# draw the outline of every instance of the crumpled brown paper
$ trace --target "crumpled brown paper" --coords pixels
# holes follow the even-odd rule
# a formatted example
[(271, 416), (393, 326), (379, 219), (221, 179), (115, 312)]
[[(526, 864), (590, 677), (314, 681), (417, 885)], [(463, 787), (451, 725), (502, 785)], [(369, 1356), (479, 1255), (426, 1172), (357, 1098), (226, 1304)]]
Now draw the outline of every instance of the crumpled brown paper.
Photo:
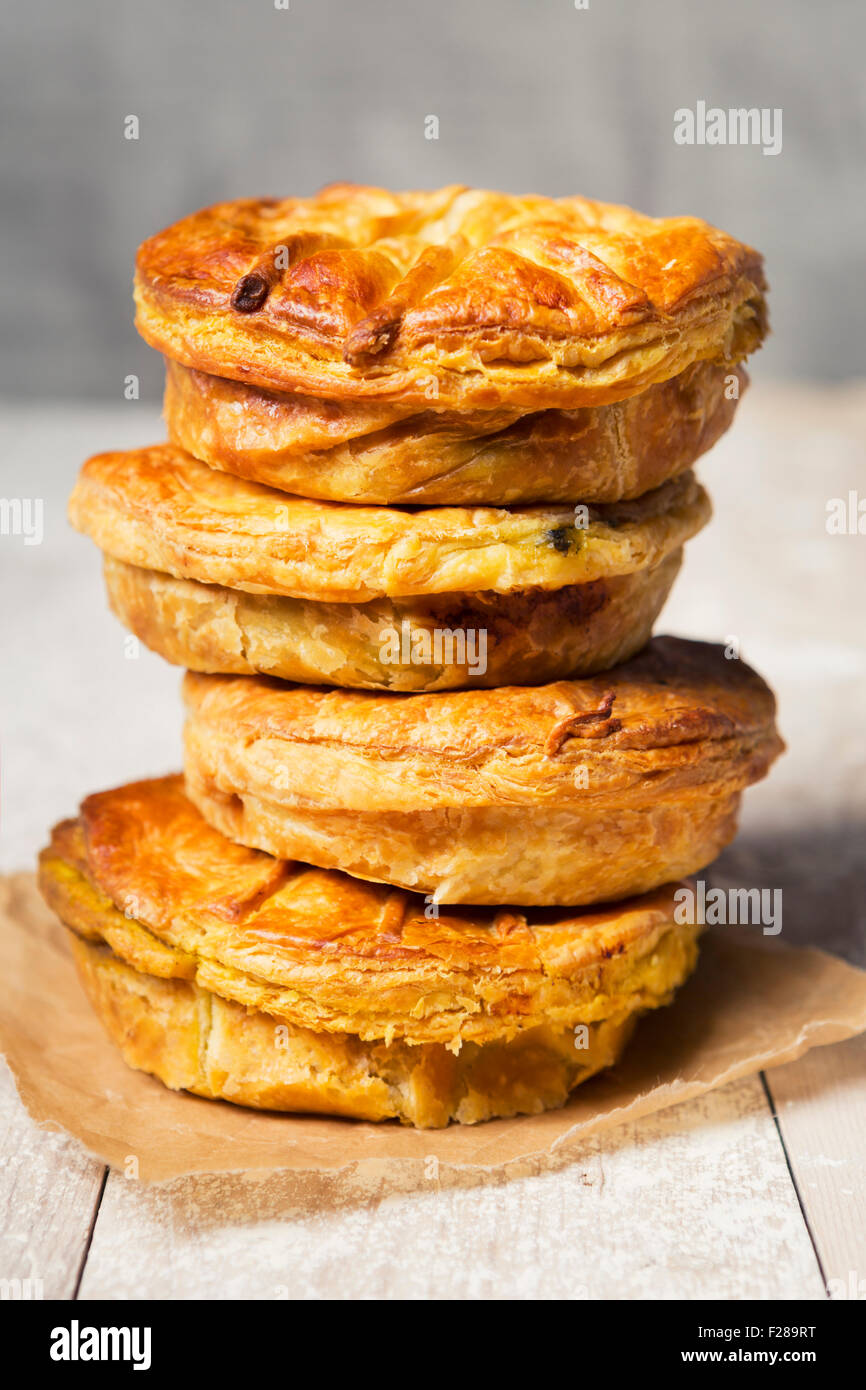
[(37, 1122), (72, 1133), (93, 1155), (119, 1168), (134, 1156), (141, 1181), (163, 1181), (189, 1173), (285, 1169), (319, 1172), (369, 1168), (377, 1160), (392, 1170), (395, 1163), (429, 1178), (432, 1158), (443, 1168), (477, 1172), (561, 1152), (593, 1132), (684, 1101), (747, 1074), (793, 1060), (813, 1046), (839, 1041), (866, 1030), (866, 973), (820, 951), (793, 948), (723, 929), (705, 934), (699, 970), (670, 1007), (646, 1016), (620, 1065), (579, 1088), (566, 1108), (541, 1115), (422, 1132), (391, 1123), (377, 1125), (324, 1117), (267, 1114), (169, 1091), (151, 1077), (128, 1069), (94, 1017), (77, 980), (62, 928), (39, 897), (32, 874), (19, 874), (0, 880), (0, 969), (4, 985), (0, 1007), (0, 1040), (25, 1106)]

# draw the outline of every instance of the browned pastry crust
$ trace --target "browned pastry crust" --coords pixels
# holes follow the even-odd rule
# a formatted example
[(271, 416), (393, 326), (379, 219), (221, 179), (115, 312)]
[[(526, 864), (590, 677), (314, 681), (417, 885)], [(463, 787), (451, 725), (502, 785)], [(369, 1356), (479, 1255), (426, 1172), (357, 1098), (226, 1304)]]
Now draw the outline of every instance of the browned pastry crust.
[(708, 362), (695, 363), (679, 375), (620, 402), (568, 411), (546, 410), (522, 416), (507, 410), (463, 413), (429, 410), (395, 419), (395, 409), (364, 401), (336, 402), (260, 390), (253, 386), (204, 374), (167, 359), (165, 411), (171, 441), (212, 467), (301, 496), (374, 504), (508, 505), (537, 502), (606, 503), (639, 496), (688, 468), (728, 429), (747, 380), (744, 370)]
[(318, 1111), (378, 1119), (396, 1116), (422, 1126), (536, 1111), (563, 1103), (571, 1087), (616, 1059), (639, 1013), (667, 1002), (696, 963), (696, 927), (675, 921), (674, 885), (640, 899), (593, 911), (524, 913), (506, 908), (436, 914), (413, 895), (266, 856), (226, 842), (201, 819), (175, 777), (139, 783), (86, 798), (79, 819), (59, 824), (40, 860), (40, 885), (48, 903), (80, 941), (75, 957), (94, 1007), (130, 1064), (156, 1074), (168, 1085), (266, 1108)]
[(576, 408), (625, 398), (702, 360), (737, 361), (759, 345), (766, 328), (762, 259), (755, 251), (696, 218), (651, 219), (630, 209), (583, 199), (509, 195), (454, 186), (430, 192), (396, 192), (339, 183), (308, 199), (248, 199), (204, 209), (149, 239), (139, 249), (136, 279), (137, 327), (149, 343), (188, 367), (266, 388), (337, 399), (371, 399), (426, 409), (433, 391), (439, 409)]
[(775, 728), (773, 694), (755, 673), (714, 645), (657, 637), (633, 660), (604, 675), (543, 686), (400, 696), (281, 685), (263, 678), (186, 675), (185, 777), (189, 795), (209, 821), (234, 841), (431, 894), (440, 902), (554, 904), (600, 902), (644, 891), (703, 867), (733, 838), (741, 791), (764, 776), (783, 746)]
[(141, 973), (103, 948), (73, 936), (72, 949), (79, 976), (97, 1016), (129, 1066), (155, 1076), (170, 1088), (263, 1110), (334, 1115), (368, 1121), (396, 1119), (419, 1128), (442, 1128), (451, 1121), (469, 1124), (561, 1107), (577, 1085), (616, 1063), (634, 1031), (637, 1013), (586, 1025), (581, 1050), (575, 1049), (575, 1032), (539, 1026), (504, 1042), (464, 1045), (457, 1056), (441, 1044), (364, 1044), (355, 1036), (315, 1032), (276, 1022), (267, 1014), (239, 1006), (196, 984)]
[(240, 590), (328, 602), (358, 603), (385, 596), (395, 598), (443, 593), (508, 592), (534, 587), (552, 589), (611, 578), (656, 565), (704, 525), (710, 516), (709, 499), (689, 472), (640, 498), (576, 514), (574, 507), (404, 509), (354, 506), (300, 498), (220, 473), (169, 444), (131, 451), (98, 455), (84, 465), (70, 500), (70, 519), (108, 554), (137, 566)]
[(143, 569), (106, 557), (103, 571), (112, 612), (143, 642), (170, 662), (200, 672), (226, 674), (263, 674), (295, 682), (395, 691), (425, 691), (517, 684), (537, 684), (605, 670), (629, 658), (645, 644), (680, 566), (682, 551), (675, 551), (654, 567), (611, 579), (559, 589), (374, 600), (361, 604), (328, 604), (300, 599), (253, 594)]

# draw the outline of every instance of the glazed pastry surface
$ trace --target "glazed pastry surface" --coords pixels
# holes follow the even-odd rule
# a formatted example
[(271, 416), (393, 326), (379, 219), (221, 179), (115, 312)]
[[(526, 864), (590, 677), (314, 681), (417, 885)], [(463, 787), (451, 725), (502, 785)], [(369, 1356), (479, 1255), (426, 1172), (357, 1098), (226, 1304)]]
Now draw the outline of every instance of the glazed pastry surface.
[(583, 1026), (579, 1051), (574, 1030), (557, 1031), (545, 1026), (523, 1032), (507, 1042), (466, 1043), (456, 1055), (442, 1044), (364, 1043), (352, 1035), (313, 1032), (238, 1005), (192, 982), (140, 973), (104, 947), (73, 936), (72, 948), (80, 979), (98, 1018), (129, 1066), (158, 1077), (167, 1087), (263, 1110), (334, 1115), (369, 1121), (396, 1119), (419, 1128), (442, 1128), (451, 1121), (469, 1124), (561, 1107), (575, 1087), (618, 1060), (634, 1029), (637, 1013)]
[(727, 430), (748, 380), (743, 369), (701, 361), (672, 379), (611, 405), (520, 414), (512, 410), (461, 412), (430, 409), (395, 419), (394, 409), (362, 401), (337, 402), (272, 392), (198, 372), (166, 359), (165, 415), (172, 442), (217, 469), (298, 495), (340, 501), (383, 504), (508, 505), (543, 502), (607, 503), (640, 496), (690, 467)]
[(708, 496), (688, 472), (641, 498), (597, 508), (404, 508), (364, 507), (299, 498), (218, 472), (172, 446), (162, 445), (139, 450), (97, 455), (84, 465), (70, 500), (69, 519), (108, 555), (139, 567), (245, 591), (328, 602), (358, 603), (376, 598), (487, 591), (503, 593), (535, 587), (548, 590), (607, 579), (655, 566), (705, 525), (711, 512)]
[(186, 790), (207, 819), (231, 840), (433, 895), (441, 902), (555, 904), (604, 902), (650, 889), (705, 866), (733, 837), (741, 790), (763, 777), (783, 746), (775, 729), (773, 693), (745, 663), (726, 659), (721, 646), (657, 637), (637, 657), (602, 675), (546, 685), (404, 696), (290, 686), (258, 677), (187, 675), (183, 687), (189, 715), (185, 735)]
[(505, 909), (435, 917), (421, 899), (224, 844), (186, 800), (179, 776), (124, 786), (86, 799), (79, 818), (60, 823), (40, 859), (40, 888), (69, 931), (79, 976), (95, 1012), (128, 1064), (156, 1076), (168, 1087), (260, 1109), (339, 1115), (374, 1121), (392, 1118), (424, 1128), (535, 1112), (563, 1105), (574, 1087), (618, 1060), (641, 1013), (668, 1003), (696, 964), (698, 928), (675, 921), (675, 884), (656, 894), (601, 911), (527, 915)]
[(695, 926), (674, 922), (674, 884), (646, 897), (593, 910), (525, 913), (507, 908), (437, 913), (420, 897), (230, 845), (204, 821), (185, 795), (181, 777), (135, 783), (86, 798), (78, 819), (60, 823), (40, 861), (40, 884), (47, 901), (70, 929), (91, 942), (102, 942), (137, 971), (163, 978), (181, 978), (279, 1021), (325, 1033), (350, 1033), (366, 1041), (443, 1044), (458, 1053), (463, 1042), (507, 1041), (528, 1030), (548, 1025), (554, 1032), (622, 1016), (666, 1000), (694, 964)]
[(307, 199), (250, 199), (216, 205), (179, 221), (140, 246), (136, 275), (137, 328), (148, 343), (188, 367), (269, 389), (335, 399), (363, 399), (426, 409), (432, 396), (440, 409), (571, 409), (624, 399), (705, 359), (735, 363), (759, 345), (766, 330), (762, 258), (755, 251), (695, 217), (652, 219), (627, 208), (579, 198), (524, 197), (454, 186), (428, 192), (398, 192), (338, 183)]

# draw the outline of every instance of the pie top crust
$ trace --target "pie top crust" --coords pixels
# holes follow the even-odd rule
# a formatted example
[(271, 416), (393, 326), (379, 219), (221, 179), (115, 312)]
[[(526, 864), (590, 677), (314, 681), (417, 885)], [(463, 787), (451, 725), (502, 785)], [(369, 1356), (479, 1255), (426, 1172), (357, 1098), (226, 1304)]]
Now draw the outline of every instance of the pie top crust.
[(69, 503), (70, 520), (111, 556), (137, 566), (244, 591), (334, 602), (364, 602), (373, 598), (484, 591), (504, 593), (534, 587), (551, 589), (629, 574), (656, 565), (703, 527), (710, 517), (710, 499), (691, 473), (684, 473), (638, 499), (585, 509), (552, 505), (517, 508), (399, 508), (359, 506), (301, 498), (218, 472), (170, 445), (96, 455), (84, 465)]
[[(675, 925), (675, 885), (613, 905), (584, 909), (455, 908), (432, 913), (420, 896), (236, 846), (210, 827), (186, 797), (180, 776), (135, 783), (85, 798), (79, 817), (56, 826), (40, 861), (40, 886), (47, 901), (70, 929), (87, 940), (105, 942), (116, 955), (147, 975), (188, 978), (226, 998), (305, 1027), (415, 1043), (444, 1042), (456, 1050), (464, 1039), (483, 1042), (543, 1024), (567, 1028), (575, 1019), (590, 1022), (661, 1002), (658, 996), (678, 984), (694, 963), (694, 927)], [(681, 942), (668, 964), (669, 978), (659, 987), (656, 965), (663, 940)]]
[(775, 698), (765, 682), (741, 660), (727, 660), (720, 645), (657, 636), (634, 658), (603, 674), (539, 686), (402, 695), (290, 685), (264, 677), (187, 674), (184, 680), (190, 746), (202, 743), (214, 765), (224, 765), (284, 806), (385, 813), (477, 807), (591, 808), (601, 817), (613, 807), (646, 806), (648, 794), (688, 802), (689, 796), (742, 789), (763, 777), (783, 746), (775, 727)]
[(574, 197), (517, 196), (454, 185), (436, 191), (395, 193), (371, 187), (337, 183), (306, 199), (251, 199), (219, 204), (191, 215), (146, 241), (138, 252), (136, 279), (137, 326), (148, 343), (189, 367), (263, 387), (336, 399), (353, 398), (437, 408), (572, 408), (623, 399), (704, 359), (736, 362), (758, 346), (766, 330), (762, 260), (756, 251), (694, 217), (652, 219), (628, 208)]

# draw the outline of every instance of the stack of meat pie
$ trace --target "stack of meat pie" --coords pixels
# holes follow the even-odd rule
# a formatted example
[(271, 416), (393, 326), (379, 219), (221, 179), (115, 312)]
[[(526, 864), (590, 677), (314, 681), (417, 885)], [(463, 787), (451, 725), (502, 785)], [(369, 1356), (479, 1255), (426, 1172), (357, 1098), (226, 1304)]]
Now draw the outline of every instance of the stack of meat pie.
[(691, 468), (729, 426), (746, 381), (742, 363), (766, 333), (763, 268), (758, 254), (695, 218), (660, 220), (579, 198), (515, 197), (457, 187), (409, 195), (338, 184), (313, 198), (225, 203), (181, 221), (140, 248), (136, 286), (139, 331), (166, 356), (168, 443), (91, 458), (72, 493), (71, 520), (101, 548), (110, 607), (145, 644), (186, 670), (185, 774), (88, 796), (77, 818), (57, 826), (42, 859), (42, 890), (71, 933), (78, 970), (95, 1009), (128, 1062), (174, 1087), (251, 1106), (439, 1126), (560, 1106), (577, 1083), (616, 1062), (642, 1012), (666, 1004), (695, 965), (698, 926), (674, 911), (680, 878), (703, 868), (734, 835), (740, 795), (780, 753), (772, 694), (757, 675), (713, 645), (650, 636), (690, 539), (709, 521), (710, 502)]

